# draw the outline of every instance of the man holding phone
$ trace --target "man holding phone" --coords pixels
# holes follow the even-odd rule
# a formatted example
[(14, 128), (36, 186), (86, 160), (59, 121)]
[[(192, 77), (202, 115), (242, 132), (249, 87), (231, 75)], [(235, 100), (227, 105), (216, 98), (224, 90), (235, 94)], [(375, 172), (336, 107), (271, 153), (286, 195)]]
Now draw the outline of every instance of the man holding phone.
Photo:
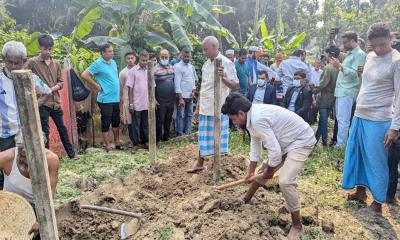
[(342, 37), (342, 42), (344, 48), (348, 53), (342, 64), (336, 57), (331, 60), (331, 64), (339, 70), (335, 91), (336, 103), (335, 102), (336, 115), (338, 126), (337, 147), (345, 147), (347, 142), (352, 112), (352, 108), (361, 86), (361, 78), (358, 71), (359, 67), (364, 65), (366, 57), (366, 53), (358, 46), (358, 38), (357, 33), (348, 30)]

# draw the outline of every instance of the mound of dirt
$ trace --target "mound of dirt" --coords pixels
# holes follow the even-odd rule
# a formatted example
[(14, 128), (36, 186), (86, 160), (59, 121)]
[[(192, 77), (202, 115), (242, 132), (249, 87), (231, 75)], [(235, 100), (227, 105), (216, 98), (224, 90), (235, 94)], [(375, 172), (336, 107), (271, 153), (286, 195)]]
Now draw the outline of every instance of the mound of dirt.
[[(131, 175), (112, 184), (101, 186), (93, 192), (86, 193), (80, 200), (80, 204), (90, 204), (135, 212), (141, 212), (144, 216), (141, 222), (141, 227), (137, 234), (132, 239), (156, 239), (156, 233), (167, 226), (172, 232), (172, 239), (281, 239), (290, 226), (286, 215), (278, 216), (275, 209), (270, 209), (269, 205), (283, 204), (283, 198), (272, 199), (268, 192), (261, 190), (253, 199), (252, 204), (245, 205), (241, 199), (246, 189), (245, 187), (238, 187), (220, 192), (213, 191), (212, 185), (212, 173), (206, 172), (191, 175), (186, 173), (186, 169), (190, 168), (197, 156), (197, 151), (194, 145), (189, 145), (172, 151), (168, 160), (153, 167), (147, 166), (140, 167), (134, 170)], [(66, 204), (57, 210), (58, 225), (61, 239), (83, 240), (88, 239), (119, 239), (119, 226), (122, 222), (129, 221), (129, 217), (125, 217), (87, 210), (71, 211), (70, 205)], [(245, 158), (235, 156), (228, 156), (223, 158), (221, 183), (237, 180), (244, 176), (246, 168)]]

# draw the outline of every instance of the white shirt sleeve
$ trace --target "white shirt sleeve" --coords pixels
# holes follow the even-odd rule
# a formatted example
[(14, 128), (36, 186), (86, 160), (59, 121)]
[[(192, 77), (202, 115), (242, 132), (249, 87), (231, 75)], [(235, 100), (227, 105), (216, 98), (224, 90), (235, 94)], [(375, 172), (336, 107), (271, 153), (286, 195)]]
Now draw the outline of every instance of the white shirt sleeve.
[(394, 86), (395, 99), (394, 102), (394, 113), (392, 121), (390, 128), (397, 131), (400, 130), (400, 60), (393, 64), (392, 63), (393, 74), (394, 82), (393, 80)]
[(235, 64), (231, 62), (227, 62), (224, 67), (224, 69), (227, 75), (228, 80), (236, 82), (239, 82), (239, 80), (237, 76)]

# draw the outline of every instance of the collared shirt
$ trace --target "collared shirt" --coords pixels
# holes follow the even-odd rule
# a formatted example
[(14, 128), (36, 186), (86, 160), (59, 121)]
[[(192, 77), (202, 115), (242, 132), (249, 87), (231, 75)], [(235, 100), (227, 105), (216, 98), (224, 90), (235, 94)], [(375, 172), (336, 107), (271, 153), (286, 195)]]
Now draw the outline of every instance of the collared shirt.
[(238, 62), (234, 62), (237, 74), (238, 80), (239, 78), (239, 83), (240, 87), (239, 92), (243, 94), (247, 93), (249, 86), (249, 76), (250, 72), (247, 64), (245, 63), (242, 64), (237, 61)]
[(101, 57), (91, 64), (87, 70), (91, 75), (95, 76), (97, 81), (103, 90), (98, 94), (97, 98), (97, 102), (102, 103), (120, 103), (120, 83), (118, 77), (118, 71), (116, 62), (112, 58), (108, 63)]
[(268, 166), (275, 167), (281, 163), (283, 154), (285, 154), (294, 149), (301, 148), (312, 148), (316, 142), (312, 128), (298, 115), (288, 110), (278, 106), (267, 104), (253, 104), (250, 110), (247, 114), (247, 129), (249, 132), (251, 137), (250, 150), (250, 161), (257, 162), (261, 159), (262, 145), (268, 149)]
[(262, 64), (255, 59), (248, 57), (246, 61), (246, 65), (248, 66), (250, 73), (251, 84), (256, 84), (258, 79), (258, 75), (260, 71), (266, 71), (268, 74), (269, 79), (276, 78), (277, 78), (277, 74), (270, 68)]
[(343, 68), (339, 73), (336, 85), (335, 93), (335, 97), (340, 97), (347, 96), (351, 97), (355, 100), (357, 97), (361, 84), (361, 77), (359, 77), (357, 72), (358, 66), (362, 66), (365, 64), (366, 54), (358, 46), (350, 51), (344, 60), (342, 64)]
[(8, 78), (4, 72), (4, 67), (0, 72), (0, 138), (7, 138), (17, 134), (20, 129), (20, 123), (16, 98), (14, 87), (12, 79)]
[(128, 73), (131, 68), (129, 70), (128, 66), (121, 70), (119, 74), (120, 84), (123, 88), (123, 93), (122, 97), (123, 103), (123, 108), (121, 109), (122, 117), (123, 115), (123, 120), (124, 120), (128, 121), (125, 123), (129, 124), (132, 123), (131, 115), (129, 112), (129, 104), (128, 89), (126, 85), (126, 82), (128, 78)]
[(301, 88), (296, 88), (293, 93), (289, 104), (288, 109), (289, 110), (293, 112), (295, 112), (295, 104)]
[[(202, 78), (200, 94), (200, 114), (208, 116), (214, 116), (214, 62), (209, 59), (203, 64), (202, 70)], [(217, 57), (222, 60), (222, 65), (229, 81), (239, 82), (236, 72), (235, 65), (230, 60), (224, 57), (220, 52)], [(221, 103), (221, 107), (229, 93), (229, 88), (221, 81)]]
[(175, 76), (174, 80), (175, 86), (175, 93), (181, 93), (183, 98), (190, 98), (192, 91), (196, 89), (196, 85), (195, 84), (197, 80), (198, 82), (198, 77), (195, 69), (193, 65), (189, 63), (185, 63), (181, 61), (175, 65)]
[[(368, 120), (377, 121), (385, 121), (392, 120), (390, 129), (396, 130), (400, 130), (400, 53), (393, 49), (392, 51), (383, 56), (377, 56), (374, 52), (370, 52), (367, 56), (362, 77), (361, 89), (357, 99), (357, 103), (355, 112), (355, 116)], [(393, 110), (393, 104), (395, 108)]]
[(156, 100), (160, 103), (168, 103), (175, 102), (175, 94), (174, 77), (174, 73), (175, 71), (173, 66), (171, 65), (164, 66), (158, 63), (155, 67), (154, 71), (155, 83), (156, 85), (155, 90), (155, 94)]
[(264, 102), (264, 98), (267, 84), (266, 84), (262, 87), (257, 86), (254, 96), (253, 101), (252, 103), (255, 104), (263, 104)]
[[(58, 62), (51, 58), (50, 64), (48, 66), (44, 59), (39, 55), (28, 60), (26, 64), (26, 68), (31, 70), (35, 74), (42, 80), (46, 83), (47, 86), (51, 88), (58, 84), (62, 89), (63, 85), (63, 81), (61, 77), (61, 68)], [(58, 91), (54, 91), (49, 99), (42, 105), (49, 107), (60, 107), (61, 102), (60, 99), (60, 95)]]
[(148, 110), (148, 77), (147, 68), (143, 68), (138, 64), (128, 71), (128, 80), (127, 78), (126, 86), (132, 89), (133, 91), (133, 102), (129, 103), (132, 104), (135, 111), (141, 111)]
[(310, 68), (309, 65), (302, 61), (301, 60), (300, 58), (295, 56), (291, 56), (280, 64), (277, 75), (278, 75), (278, 79), (282, 82), (283, 90), (283, 94), (285, 95), (288, 88), (292, 86), (293, 85), (293, 81), (294, 73), (298, 71), (304, 71), (306, 74), (306, 78), (307, 82), (310, 82), (311, 78)]
[(317, 69), (313, 68), (311, 70), (311, 82), (309, 83), (316, 85), (314, 86), (319, 86), (320, 80), (323, 70), (321, 69), (315, 70)]

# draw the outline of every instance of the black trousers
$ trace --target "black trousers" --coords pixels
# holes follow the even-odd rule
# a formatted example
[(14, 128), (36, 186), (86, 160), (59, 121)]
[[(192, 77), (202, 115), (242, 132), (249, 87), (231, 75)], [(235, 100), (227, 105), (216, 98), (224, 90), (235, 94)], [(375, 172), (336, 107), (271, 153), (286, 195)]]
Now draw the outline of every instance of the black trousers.
[(56, 126), (61, 140), (65, 150), (69, 157), (71, 157), (75, 156), (75, 152), (71, 144), (68, 136), (68, 132), (63, 120), (63, 112), (61, 108), (52, 108), (44, 106), (40, 106), (39, 109), (40, 116), (42, 128), (46, 138), (45, 148), (49, 149), (49, 136), (50, 132), (49, 121), (49, 117), (51, 117), (55, 123)]
[(170, 129), (172, 120), (172, 116), (174, 111), (174, 102), (169, 103), (165, 103), (159, 102), (160, 106), (157, 106), (156, 115), (156, 136), (157, 142), (162, 140), (164, 141), (168, 141), (170, 136)]
[[(7, 138), (0, 138), (0, 153), (1, 151), (5, 151), (7, 150), (15, 147), (16, 146), (15, 139), (15, 135), (14, 135)], [(0, 190), (2, 190), (4, 185), (4, 178), (3, 171), (0, 171)]]
[(400, 159), (400, 150), (395, 148), (393, 145), (389, 148), (388, 162), (389, 172), (389, 183), (387, 195), (387, 199), (394, 199), (396, 194), (398, 182), (399, 173), (398, 171), (398, 167)]
[(133, 145), (136, 146), (140, 144), (144, 144), (148, 142), (148, 110), (143, 110), (145, 111), (135, 111), (132, 115), (132, 124), (130, 124), (130, 127), (128, 126), (129, 135)]

